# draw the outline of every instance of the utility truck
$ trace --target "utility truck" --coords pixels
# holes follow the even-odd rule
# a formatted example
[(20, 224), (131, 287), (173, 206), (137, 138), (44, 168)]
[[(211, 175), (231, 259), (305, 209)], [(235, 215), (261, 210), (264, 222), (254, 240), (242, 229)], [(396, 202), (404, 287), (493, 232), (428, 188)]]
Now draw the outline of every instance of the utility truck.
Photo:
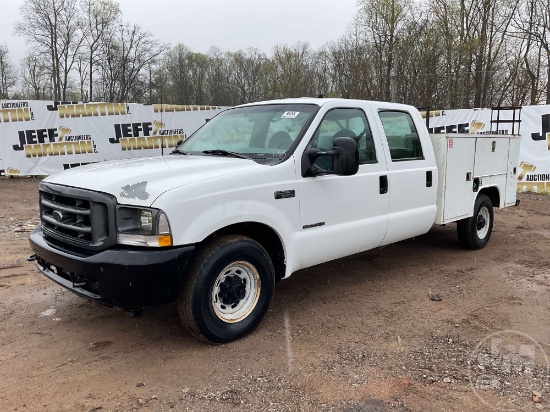
[(493, 209), (515, 205), (520, 135), (429, 134), (420, 113), (413, 107), (401, 104), (358, 100), (297, 98), (247, 104), (222, 111), (174, 149), (171, 155), (91, 164), (49, 176), (40, 183), (40, 223), (29, 239), (40, 271), (50, 279), (81, 296), (111, 307), (139, 313), (144, 307), (175, 301), (182, 321), (195, 336), (217, 344), (240, 338), (253, 330), (266, 314), (277, 280), (285, 279), (298, 270), (427, 233), (433, 226), (456, 222), (459, 242), (468, 249), (482, 249), (490, 239), (493, 223)]

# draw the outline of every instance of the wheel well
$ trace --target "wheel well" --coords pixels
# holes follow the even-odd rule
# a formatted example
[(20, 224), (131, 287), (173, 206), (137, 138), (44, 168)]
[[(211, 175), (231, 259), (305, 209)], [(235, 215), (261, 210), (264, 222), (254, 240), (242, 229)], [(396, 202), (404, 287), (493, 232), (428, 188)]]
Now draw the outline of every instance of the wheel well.
[(499, 191), (497, 187), (489, 187), (482, 189), (479, 194), (484, 194), (489, 197), (493, 206), (493, 207), (498, 208), (500, 204), (500, 195)]
[(275, 270), (275, 276), (276, 280), (282, 279), (285, 275), (286, 268), (284, 247), (278, 234), (273, 229), (266, 225), (254, 222), (246, 222), (227, 226), (215, 232), (206, 238), (203, 242), (207, 241), (212, 238), (223, 235), (232, 234), (237, 234), (246, 236), (260, 243), (270, 256)]

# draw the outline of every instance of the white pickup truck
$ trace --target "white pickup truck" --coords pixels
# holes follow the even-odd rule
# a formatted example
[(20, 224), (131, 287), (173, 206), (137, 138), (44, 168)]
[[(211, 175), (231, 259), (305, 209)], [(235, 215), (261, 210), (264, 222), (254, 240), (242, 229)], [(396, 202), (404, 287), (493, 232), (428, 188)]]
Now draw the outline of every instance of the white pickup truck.
[(418, 110), (407, 105), (357, 100), (298, 98), (248, 104), (222, 111), (167, 156), (106, 162), (72, 169), (46, 178), (40, 185), (40, 224), (29, 239), (41, 273), (81, 296), (109, 306), (137, 312), (149, 305), (175, 301), (182, 321), (196, 337), (213, 342), (227, 342), (248, 334), (260, 323), (270, 304), (276, 280), (287, 278), (297, 270), (427, 233), (433, 225), (457, 222), (459, 240), (466, 248), (481, 249), (490, 240), (493, 223), (493, 208), (516, 205), (516, 169), (519, 153), (519, 136), (449, 134), (429, 135)]

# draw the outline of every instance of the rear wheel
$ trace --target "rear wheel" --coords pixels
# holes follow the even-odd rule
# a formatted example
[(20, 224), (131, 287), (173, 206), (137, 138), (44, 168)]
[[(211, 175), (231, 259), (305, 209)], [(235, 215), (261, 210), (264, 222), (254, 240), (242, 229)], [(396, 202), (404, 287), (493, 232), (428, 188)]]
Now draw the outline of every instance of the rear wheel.
[(200, 250), (194, 263), (184, 282), (177, 301), (178, 312), (183, 323), (197, 338), (215, 343), (224, 343), (240, 338), (251, 332), (261, 321), (267, 311), (274, 289), (274, 270), (270, 257), (262, 246), (252, 239), (238, 235), (229, 235), (214, 239)]
[(458, 221), (457, 224), (457, 232), (459, 240), (463, 247), (474, 250), (483, 248), (488, 242), (492, 233), (493, 221), (493, 208), (492, 203), (488, 196), (481, 194), (477, 198), (474, 207), (474, 212), (472, 217)]

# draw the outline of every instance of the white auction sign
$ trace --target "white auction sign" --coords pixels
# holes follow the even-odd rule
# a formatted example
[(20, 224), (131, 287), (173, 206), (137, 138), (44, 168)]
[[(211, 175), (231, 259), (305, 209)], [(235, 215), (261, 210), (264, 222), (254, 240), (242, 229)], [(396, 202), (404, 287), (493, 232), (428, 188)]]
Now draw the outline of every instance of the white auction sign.
[[(93, 103), (26, 101), (1, 101), (0, 106), (0, 170), (9, 175), (47, 175), (70, 168), (93, 162), (168, 154), (179, 140), (183, 140), (224, 108), (216, 106), (204, 106), (156, 104), (152, 105), (117, 103)], [(550, 191), (550, 105), (523, 107), (521, 111), (521, 123), (514, 126), (516, 134), (519, 126), (522, 137), (520, 156), (518, 191)], [(429, 124), (430, 132), (465, 133), (509, 133), (512, 129), (512, 123), (496, 124), (490, 121), (497, 119), (497, 112), (488, 109), (431, 110)], [(500, 119), (511, 120), (514, 111), (500, 111)]]
[(168, 154), (179, 140), (183, 140), (224, 108), (216, 106), (209, 106), (158, 104), (151, 105), (116, 103), (94, 103), (27, 101), (1, 101), (0, 106), (0, 170), (9, 175), (46, 175), (93, 162)]
[[(518, 191), (550, 192), (550, 105), (543, 105), (539, 106), (524, 106), (521, 110), (521, 116), (519, 110), (515, 111), (516, 120), (519, 116), (522, 122), (514, 124), (514, 132), (522, 135), (520, 154), (520, 160), (518, 172)], [(493, 111), (489, 109), (460, 109), (458, 110), (437, 110), (430, 112), (429, 127), (431, 133), (465, 133), (484, 134), (495, 133), (504, 134), (512, 132), (512, 123), (499, 123), (498, 127), (495, 121), (499, 116), (501, 120), (513, 120), (514, 110)]]

